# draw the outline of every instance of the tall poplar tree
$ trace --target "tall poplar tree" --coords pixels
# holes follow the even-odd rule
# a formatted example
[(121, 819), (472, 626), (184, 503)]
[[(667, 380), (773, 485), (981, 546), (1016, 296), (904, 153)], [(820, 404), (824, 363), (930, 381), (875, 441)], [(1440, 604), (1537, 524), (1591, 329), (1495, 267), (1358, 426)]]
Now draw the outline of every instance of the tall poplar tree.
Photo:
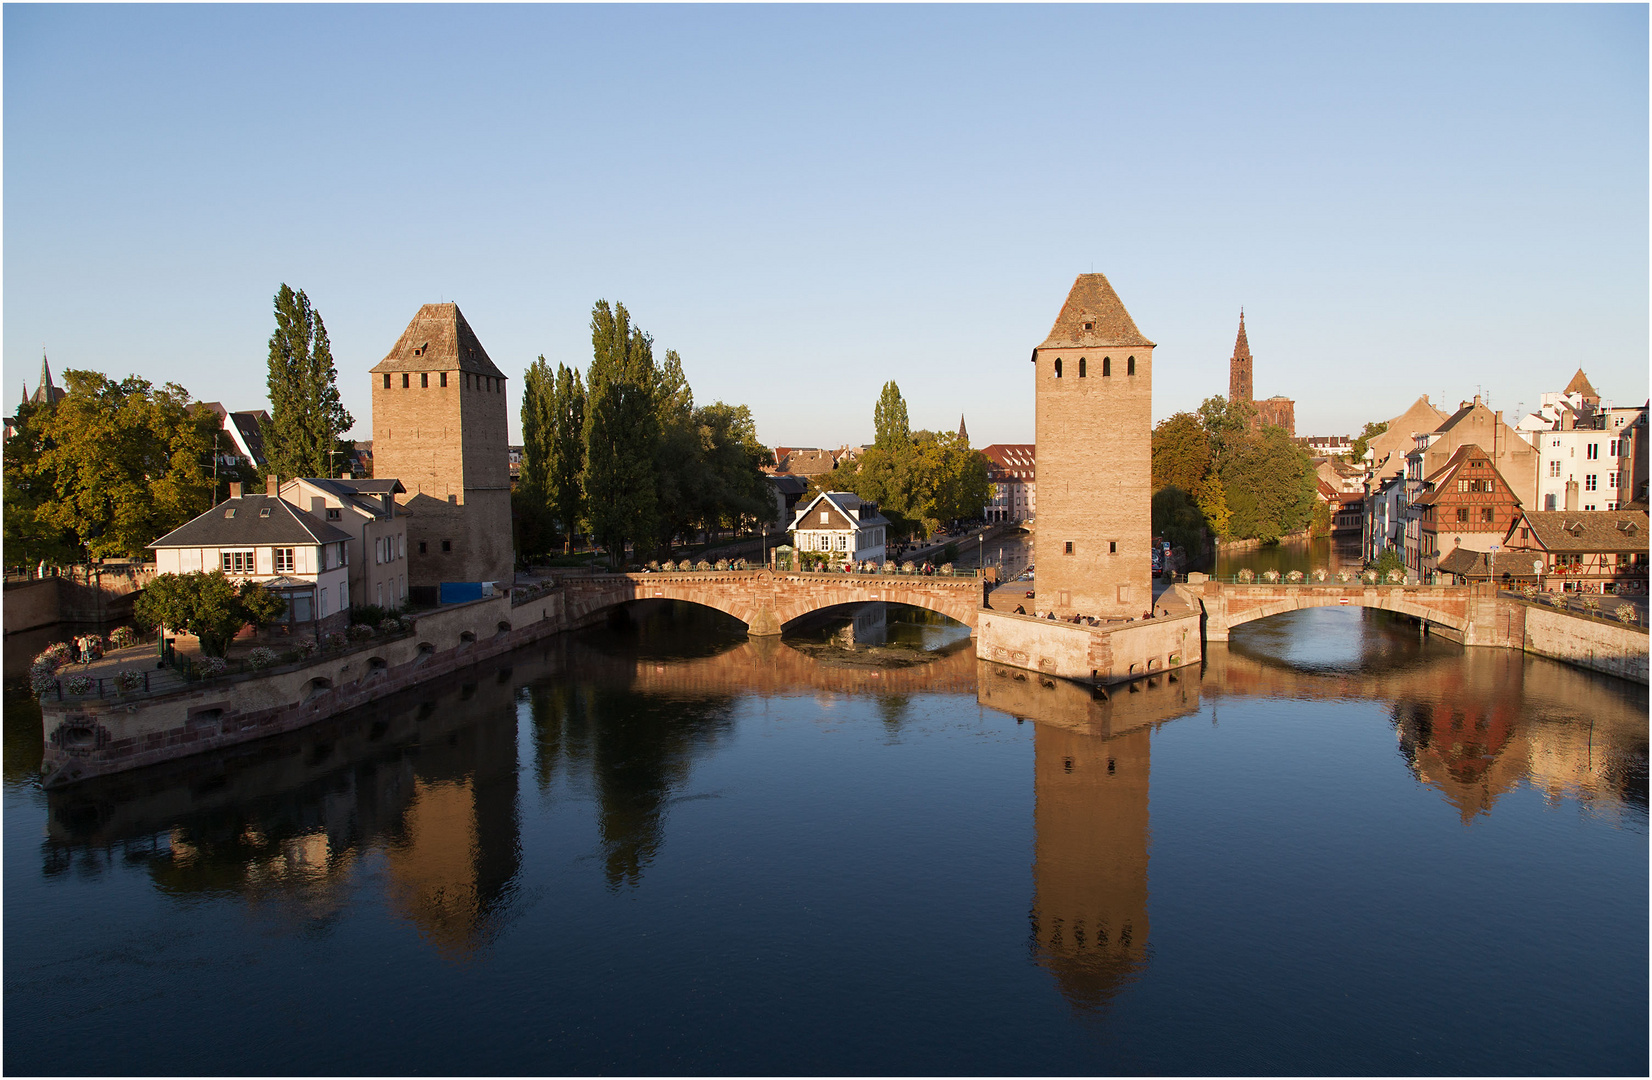
[(348, 459), (342, 452), (339, 436), (353, 425), (353, 417), (343, 408), (336, 384), (336, 372), (324, 323), (302, 290), (295, 292), (284, 282), (274, 298), (276, 328), (269, 341), (268, 390), (271, 406), (271, 421), (262, 428), (269, 468), (283, 477), (333, 477)]
[(556, 371), (550, 416), (551, 430), (546, 445), (547, 458), (545, 471), (546, 497), (550, 509), (566, 536), (565, 551), (571, 551), (574, 536), (584, 515), (583, 482), (586, 461), (585, 440), (586, 392), (579, 370), (559, 364)]
[(890, 380), (884, 386), (874, 410), (875, 444), (877, 448), (886, 452), (896, 452), (905, 449), (911, 438), (907, 407), (896, 383)]
[(589, 370), (585, 424), (586, 464), (583, 487), (592, 536), (607, 548), (612, 566), (624, 565), (626, 543), (635, 542), (639, 548), (654, 542), (657, 526), (655, 463), (661, 428), (655, 402), (656, 375), (650, 337), (632, 324), (624, 305), (600, 300), (594, 305), (592, 319), (593, 362)]

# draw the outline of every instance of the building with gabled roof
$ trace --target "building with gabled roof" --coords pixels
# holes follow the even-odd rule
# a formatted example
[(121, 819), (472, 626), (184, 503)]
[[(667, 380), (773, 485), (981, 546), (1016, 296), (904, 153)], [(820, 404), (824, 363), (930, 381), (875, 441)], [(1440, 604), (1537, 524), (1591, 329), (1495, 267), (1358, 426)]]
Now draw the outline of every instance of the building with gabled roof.
[(26, 401), (37, 404), (55, 404), (67, 395), (67, 390), (56, 386), (53, 380), (46, 354), (43, 349), (41, 374), (39, 382), (33, 395), (29, 395), (25, 383), (24, 390)]
[(1581, 367), (1580, 367), (1564, 389), (1563, 394), (1578, 394), (1586, 405), (1594, 407), (1600, 404), (1600, 396), (1594, 388)]
[(1413, 501), (1420, 527), (1418, 570), (1425, 580), (1439, 568), (1440, 559), (1458, 548), (1484, 552), (1497, 550), (1521, 508), (1521, 501), (1485, 451), (1473, 443), (1460, 446), (1443, 466), (1425, 479), (1422, 490)]
[(1507, 550), (1529, 554), (1535, 570), (1542, 572), (1544, 588), (1551, 590), (1605, 593), (1628, 592), (1646, 595), (1648, 580), (1648, 513), (1643, 505), (1611, 511), (1522, 511), (1509, 530), (1502, 546)]
[(297, 478), (283, 482), (279, 489), (282, 500), (348, 533), (350, 538), (346, 563), (349, 569), (349, 593), (359, 605), (373, 604), (391, 610), (406, 602), (408, 585), (407, 516), (401, 512), (395, 496), (405, 494), (405, 488), (398, 479), (353, 478), (347, 475), (341, 478)]
[(800, 505), (791, 526), (794, 548), (799, 552), (829, 553), (835, 561), (881, 561), (885, 558), (886, 532), (890, 522), (879, 512), (876, 504), (863, 501), (854, 493), (835, 491), (821, 493)]
[(988, 459), (988, 480), (991, 487), (991, 495), (984, 511), (988, 522), (1020, 522), (1033, 519), (1036, 515), (1036, 444), (992, 444), (979, 451)]
[(295, 507), (277, 495), (275, 477), (270, 477), (264, 495), (245, 495), (239, 482), (231, 484), (229, 498), (147, 545), (156, 552), (156, 572), (178, 574), (221, 571), (233, 579), (258, 581), (287, 601), (289, 610), (279, 625), (294, 633), (319, 633), (346, 625), (351, 601), (348, 566), (350, 534), (331, 523)]
[(492, 361), (455, 303), (424, 304), (384, 359), (372, 368), (374, 475), (399, 479), (406, 491), (398, 498), (407, 515), (408, 593), (415, 602), (436, 602), (441, 583), (491, 581), (508, 588), (514, 579), (514, 552), (510, 499), (506, 379)]
[(1151, 608), (1151, 467), (1152, 343), (1142, 335), (1106, 277), (1094, 272), (1077, 276), (1049, 334), (1032, 352), (1035, 386), (1035, 442), (1040, 460), (1038, 522), (1034, 540), (1037, 614), (1136, 617)]

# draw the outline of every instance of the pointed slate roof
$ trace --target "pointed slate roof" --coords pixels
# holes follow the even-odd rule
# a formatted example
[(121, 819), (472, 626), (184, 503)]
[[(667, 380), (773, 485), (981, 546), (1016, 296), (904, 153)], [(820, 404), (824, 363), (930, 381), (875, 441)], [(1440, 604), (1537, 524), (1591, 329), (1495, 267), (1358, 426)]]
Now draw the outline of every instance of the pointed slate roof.
[(1564, 394), (1580, 393), (1586, 398), (1600, 399), (1598, 393), (1593, 387), (1581, 367), (1580, 367), (1565, 388)]
[(1038, 348), (1109, 347), (1153, 347), (1153, 343), (1142, 335), (1105, 276), (1099, 273), (1078, 275), (1048, 337)]
[(1247, 340), (1243, 309), (1241, 309), (1237, 339), (1233, 359), (1252, 359)]
[(455, 303), (423, 304), (387, 356), (371, 369), (371, 373), (459, 370), (499, 378), (505, 377), (491, 360)]
[(964, 416), (961, 413), (960, 424), (958, 431), (958, 437), (964, 441), (967, 446), (968, 438), (967, 428), (965, 424)]
[(54, 385), (47, 358), (43, 350), (41, 375), (39, 384), (31, 400), (35, 402), (54, 403), (60, 400), (67, 395), (67, 391)]

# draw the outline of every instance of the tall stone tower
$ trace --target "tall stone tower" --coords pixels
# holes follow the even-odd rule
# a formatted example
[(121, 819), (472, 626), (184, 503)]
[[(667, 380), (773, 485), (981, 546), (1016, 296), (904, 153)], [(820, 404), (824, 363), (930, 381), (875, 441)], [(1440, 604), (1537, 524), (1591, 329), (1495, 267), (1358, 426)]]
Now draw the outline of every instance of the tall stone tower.
[(1034, 544), (1037, 612), (1106, 616), (1140, 615), (1151, 608), (1151, 383), (1153, 343), (1143, 336), (1103, 274), (1079, 274), (1047, 339), (1034, 350), (1038, 499)]
[(429, 590), (445, 582), (496, 581), (508, 588), (515, 575), (508, 466), (506, 381), (454, 303), (423, 305), (388, 355), (371, 370), (375, 476), (399, 479), (408, 493), (400, 497), (408, 512), (408, 587)]
[(1248, 345), (1245, 327), (1243, 309), (1241, 310), (1238, 334), (1234, 353), (1230, 363), (1230, 385), (1229, 398), (1230, 402), (1249, 402), (1253, 400), (1253, 360)]

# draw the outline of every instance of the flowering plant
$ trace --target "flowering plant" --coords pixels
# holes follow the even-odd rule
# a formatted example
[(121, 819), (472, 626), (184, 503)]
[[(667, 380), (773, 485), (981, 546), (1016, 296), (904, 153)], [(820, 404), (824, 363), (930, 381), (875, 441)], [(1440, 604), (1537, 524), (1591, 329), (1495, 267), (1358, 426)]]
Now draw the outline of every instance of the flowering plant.
[(31, 688), (37, 696), (47, 694), (57, 688), (58, 684), (54, 670), (36, 668), (31, 670), (30, 679)]
[(137, 635), (134, 629), (128, 626), (120, 626), (111, 631), (108, 637), (109, 646), (113, 649), (127, 648), (137, 643)]
[(87, 694), (91, 689), (95, 681), (89, 676), (82, 674), (73, 676), (64, 682), (64, 689), (66, 693), (77, 696)]
[(130, 692), (142, 689), (145, 684), (145, 676), (143, 671), (135, 669), (124, 669), (114, 676), (115, 683), (119, 689), (125, 692)]
[(348, 640), (345, 634), (339, 631), (332, 631), (323, 636), (323, 646), (328, 649), (341, 649), (346, 646)]
[(209, 679), (220, 677), (228, 671), (228, 664), (223, 658), (207, 656), (201, 659), (196, 665), (200, 678)]
[(365, 624), (352, 624), (346, 632), (349, 639), (353, 641), (360, 641), (370, 639), (373, 635), (373, 631), (371, 627)]
[(263, 669), (274, 665), (277, 661), (277, 657), (274, 651), (266, 647), (256, 647), (249, 651), (247, 658), (249, 664), (255, 669)]

